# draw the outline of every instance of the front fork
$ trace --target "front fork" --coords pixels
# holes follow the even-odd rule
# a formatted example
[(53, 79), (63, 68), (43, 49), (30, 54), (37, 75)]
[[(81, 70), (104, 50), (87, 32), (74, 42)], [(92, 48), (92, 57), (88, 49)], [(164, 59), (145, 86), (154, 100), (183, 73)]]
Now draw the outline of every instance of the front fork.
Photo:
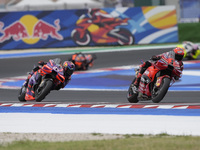
[(43, 79), (42, 80), (37, 89), (38, 90), (44, 89), (42, 88), (45, 87), (47, 79), (48, 80), (52, 80), (52, 81), (54, 80), (50, 78), (46, 79), (47, 78)]
[[(167, 75), (163, 75), (165, 76), (161, 76), (157, 77), (156, 83), (155, 83), (153, 88), (152, 91), (153, 89), (152, 94), (154, 95), (158, 95), (156, 93), (162, 84), (163, 79), (166, 78), (171, 78)], [(171, 86), (173, 83), (170, 85)]]
[[(160, 86), (161, 86), (163, 78), (169, 78), (169, 79), (171, 78), (167, 75), (163, 75), (165, 76), (161, 76), (157, 77), (157, 79), (155, 85), (158, 89)], [(173, 84), (175, 82), (174, 80)]]

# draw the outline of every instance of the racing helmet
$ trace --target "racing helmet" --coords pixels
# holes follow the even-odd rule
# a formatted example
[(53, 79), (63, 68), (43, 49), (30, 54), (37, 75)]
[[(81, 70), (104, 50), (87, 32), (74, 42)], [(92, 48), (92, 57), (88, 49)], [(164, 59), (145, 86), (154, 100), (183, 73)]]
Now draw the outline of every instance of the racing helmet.
[(173, 48), (173, 51), (175, 55), (175, 59), (179, 61), (181, 61), (183, 59), (184, 55), (184, 50), (182, 48), (178, 47), (177, 46), (174, 50)]
[(73, 63), (70, 61), (65, 61), (63, 64), (64, 76), (71, 76), (73, 73), (75, 69), (75, 67), (74, 63)]
[(194, 50), (198, 50), (199, 49), (199, 45), (197, 44), (193, 44), (192, 46)]
[(96, 12), (100, 11), (100, 9), (96, 8), (89, 8), (88, 10), (88, 14), (91, 18), (92, 17), (94, 16)]

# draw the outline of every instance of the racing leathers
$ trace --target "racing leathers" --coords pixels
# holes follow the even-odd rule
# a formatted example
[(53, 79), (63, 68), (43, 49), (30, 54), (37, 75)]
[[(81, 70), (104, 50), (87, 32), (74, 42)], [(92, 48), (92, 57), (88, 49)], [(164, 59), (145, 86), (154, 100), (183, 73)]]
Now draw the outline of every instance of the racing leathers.
[[(137, 73), (135, 82), (132, 84), (134, 84), (136, 88), (138, 88), (140, 80), (142, 75), (145, 71), (147, 68), (151, 66), (151, 62), (149, 61), (157, 61), (162, 58), (166, 59), (170, 58), (174, 58), (179, 64), (181, 72), (182, 73), (183, 68), (183, 64), (182, 60), (180, 61), (179, 61), (175, 59), (175, 55), (173, 51), (170, 51), (159, 55), (155, 55), (150, 58), (151, 59), (145, 62), (139, 66), (139, 69)], [(177, 80), (180, 78), (176, 77), (174, 78)]]
[[(47, 63), (42, 62), (44, 61), (39, 61), (38, 64), (38, 66), (34, 67), (30, 73), (29, 73), (28, 77), (24, 83), (24, 86), (27, 86), (27, 88), (25, 96), (25, 100), (35, 100), (35, 93), (33, 87), (34, 83), (36, 83), (40, 82), (40, 81), (42, 77), (40, 70), (40, 68), (41, 68)], [(69, 82), (71, 80), (71, 76), (65, 76), (64, 75), (65, 79), (64, 83), (61, 83), (61, 82), (58, 84), (53, 86), (52, 89), (53, 90), (60, 90), (60, 89), (65, 87)]]
[(200, 54), (200, 49), (198, 44), (194, 44), (193, 42), (188, 41), (184, 41), (182, 45), (179, 45), (177, 46), (183, 48), (185, 52), (184, 57), (185, 58), (190, 59), (188, 60), (193, 60), (197, 59), (197, 58)]
[(69, 60), (70, 61), (72, 61), (75, 65), (75, 70), (86, 70), (89, 68), (87, 67), (92, 67), (93, 65), (93, 56), (90, 54), (84, 54), (80, 52), (78, 53), (73, 54)]

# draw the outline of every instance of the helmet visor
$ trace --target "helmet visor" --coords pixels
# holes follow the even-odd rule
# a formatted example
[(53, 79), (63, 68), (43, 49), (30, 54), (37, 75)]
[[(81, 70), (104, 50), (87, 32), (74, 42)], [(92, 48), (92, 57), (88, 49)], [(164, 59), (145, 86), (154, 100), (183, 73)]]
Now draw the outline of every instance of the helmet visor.
[(183, 55), (180, 55), (176, 54), (175, 57), (176, 60), (181, 61), (183, 59)]

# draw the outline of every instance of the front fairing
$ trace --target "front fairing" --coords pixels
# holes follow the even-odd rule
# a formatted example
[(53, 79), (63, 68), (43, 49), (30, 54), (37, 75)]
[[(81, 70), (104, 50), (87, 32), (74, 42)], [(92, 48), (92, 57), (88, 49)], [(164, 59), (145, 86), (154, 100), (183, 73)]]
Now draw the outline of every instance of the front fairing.
[(159, 88), (162, 83), (164, 77), (165, 78), (170, 78), (171, 80), (170, 76), (166, 75), (162, 75), (164, 76), (160, 76), (156, 77), (156, 80), (154, 81), (156, 81), (154, 86), (157, 88)]
[(139, 92), (148, 96), (149, 97), (151, 96), (151, 92), (149, 86), (150, 86), (150, 82), (151, 84), (154, 80), (156, 73), (160, 70), (153, 65), (149, 67), (148, 67), (144, 73), (143, 74), (141, 78), (141, 79), (138, 90)]
[[(173, 60), (175, 59), (163, 59), (163, 58), (159, 60), (155, 63), (152, 63), (152, 66), (148, 67), (144, 73), (143, 73), (139, 87), (139, 92), (148, 96), (149, 99), (152, 95), (152, 91), (153, 87), (155, 87), (159, 88), (161, 84), (164, 77), (170, 78), (171, 80), (171, 76), (174, 69), (172, 68), (174, 67), (173, 65), (177, 63)], [(172, 71), (170, 70), (171, 68), (173, 69)]]
[(63, 72), (64, 71), (60, 72), (56, 75), (56, 78), (58, 81), (63, 83), (65, 80), (65, 78)]
[(151, 66), (145, 71), (143, 75), (147, 76), (150, 80), (151, 83), (153, 81), (156, 74), (159, 70), (158, 68), (152, 65), (153, 66)]
[(60, 81), (60, 82), (64, 82), (65, 79), (62, 66), (58, 63), (55, 62), (57, 61), (51, 60), (50, 59), (48, 63), (47, 61), (47, 64), (42, 67), (41, 71), (43, 76), (50, 77), (54, 79), (56, 79)]

